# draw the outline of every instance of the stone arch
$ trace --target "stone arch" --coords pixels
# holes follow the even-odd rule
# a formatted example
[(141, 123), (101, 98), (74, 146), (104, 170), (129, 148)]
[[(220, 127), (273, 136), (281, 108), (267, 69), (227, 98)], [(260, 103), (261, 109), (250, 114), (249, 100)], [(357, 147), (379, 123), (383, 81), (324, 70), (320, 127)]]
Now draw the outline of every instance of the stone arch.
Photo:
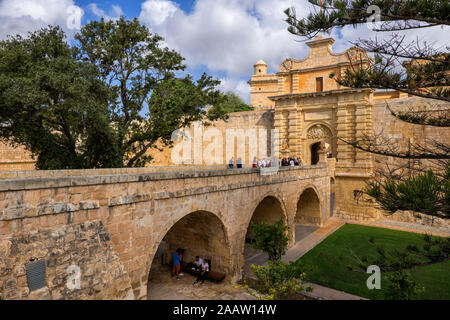
[(265, 220), (270, 224), (275, 223), (282, 217), (287, 224), (288, 220), (287, 211), (285, 205), (281, 198), (273, 193), (267, 193), (254, 205), (250, 215), (248, 217), (247, 222), (246, 237), (248, 232), (251, 222), (261, 222)]
[(294, 219), (294, 224), (298, 224), (320, 226), (322, 223), (322, 211), (321, 198), (316, 188), (312, 185), (309, 185), (305, 188), (304, 188), (299, 197), (297, 203), (297, 207)]
[[(252, 234), (250, 228), (250, 222), (259, 222), (266, 220), (269, 224), (274, 223), (280, 219), (280, 217), (284, 219), (285, 223), (289, 226), (289, 221), (285, 204), (281, 198), (273, 193), (267, 193), (254, 205), (244, 225), (246, 228), (242, 231), (241, 248), (241, 256), (244, 260), (241, 260), (244, 265), (244, 273), (249, 272), (251, 263), (255, 263), (258, 264), (258, 261), (253, 261), (249, 264), (249, 259), (254, 259), (252, 258), (259, 254), (253, 251), (246, 243), (251, 240)], [(291, 230), (287, 231), (291, 233)]]
[[(201, 210), (197, 210), (183, 215), (171, 225), (167, 227), (157, 243), (158, 248), (150, 260), (146, 276), (151, 277), (153, 269), (157, 270), (158, 266), (171, 263), (171, 255), (178, 247), (184, 250), (183, 261), (188, 262), (192, 261), (195, 256), (198, 255), (211, 261), (211, 270), (225, 273), (227, 276), (231, 275), (233, 265), (230, 241), (228, 231), (225, 225), (218, 215), (209, 211)], [(164, 261), (160, 260), (162, 256), (165, 257)], [(168, 268), (165, 272), (169, 272)]]

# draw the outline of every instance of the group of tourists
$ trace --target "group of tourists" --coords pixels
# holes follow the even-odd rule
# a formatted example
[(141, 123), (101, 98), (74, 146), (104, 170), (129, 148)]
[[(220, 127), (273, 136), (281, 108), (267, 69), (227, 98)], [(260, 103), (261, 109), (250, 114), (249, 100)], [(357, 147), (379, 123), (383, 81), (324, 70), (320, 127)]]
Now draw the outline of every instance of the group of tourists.
[[(256, 157), (254, 157), (252, 165), (252, 168), (257, 168), (274, 167), (278, 166), (278, 159), (274, 158), (263, 158), (259, 160), (258, 161)], [(234, 168), (234, 157), (232, 157), (229, 162), (228, 165), (229, 168), (232, 169)], [(236, 162), (236, 167), (238, 168), (242, 168), (242, 159), (238, 158)]]
[[(203, 259), (198, 256), (197, 255), (192, 263), (188, 263), (187, 267), (194, 271), (198, 272), (198, 277), (194, 283), (196, 287), (201, 280), (201, 285), (204, 285), (204, 282), (209, 272), (209, 265), (207, 260)], [(185, 275), (181, 271), (181, 264), (183, 256), (183, 250), (180, 248), (178, 248), (175, 253), (172, 254), (173, 263), (172, 276), (176, 275), (176, 280), (180, 280), (179, 277)]]
[(302, 165), (302, 161), (301, 158), (289, 157), (291, 158), (283, 158), (281, 162), (281, 166), (300, 166)]
[(278, 161), (277, 159), (265, 158), (258, 160), (256, 160), (256, 156), (253, 161), (252, 167), (255, 168), (275, 167), (279, 166), (278, 165)]
[[(242, 159), (240, 158), (238, 158), (236, 162), (236, 167), (238, 168), (242, 168)], [(229, 168), (232, 169), (234, 168), (234, 157), (232, 157), (229, 162), (228, 165)]]

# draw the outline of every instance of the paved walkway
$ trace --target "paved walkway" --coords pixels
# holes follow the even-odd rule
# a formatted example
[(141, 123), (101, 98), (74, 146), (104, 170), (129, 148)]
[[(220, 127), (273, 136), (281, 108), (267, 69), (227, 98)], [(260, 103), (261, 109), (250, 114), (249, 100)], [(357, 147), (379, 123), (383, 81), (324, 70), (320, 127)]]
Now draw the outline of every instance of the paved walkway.
[(292, 247), (288, 250), (286, 254), (282, 257), (282, 261), (286, 263), (297, 260), (321, 242), (327, 237), (338, 229), (346, 223), (341, 220), (337, 220), (333, 219), (326, 225), (322, 227), (315, 230), (311, 233), (299, 241)]

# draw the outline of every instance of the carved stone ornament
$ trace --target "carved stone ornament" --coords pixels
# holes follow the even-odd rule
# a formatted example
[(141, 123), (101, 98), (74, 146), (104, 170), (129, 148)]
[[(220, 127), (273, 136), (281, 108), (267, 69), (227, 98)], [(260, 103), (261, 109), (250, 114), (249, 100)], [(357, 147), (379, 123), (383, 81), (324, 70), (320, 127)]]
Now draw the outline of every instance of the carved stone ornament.
[(323, 125), (319, 124), (320, 125), (315, 125), (310, 128), (307, 133), (307, 138), (310, 139), (324, 139), (332, 137), (332, 133), (331, 133), (330, 129)]
[(281, 65), (280, 66), (280, 72), (289, 72), (292, 68), (292, 63), (291, 59), (286, 59), (288, 60), (283, 61)]
[(367, 59), (367, 55), (365, 51), (360, 48), (356, 47), (353, 47), (348, 50), (347, 49), (347, 54), (350, 61), (351, 62), (353, 63), (358, 62), (358, 61)]

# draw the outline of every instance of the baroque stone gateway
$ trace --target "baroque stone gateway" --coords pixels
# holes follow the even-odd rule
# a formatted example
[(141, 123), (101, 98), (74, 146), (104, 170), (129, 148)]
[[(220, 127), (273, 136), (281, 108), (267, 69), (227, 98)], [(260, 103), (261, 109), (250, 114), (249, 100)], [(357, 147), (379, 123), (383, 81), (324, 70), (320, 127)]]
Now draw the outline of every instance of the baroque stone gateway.
[[(365, 183), (379, 167), (381, 158), (353, 148), (344, 142), (366, 135), (381, 133), (397, 141), (401, 149), (428, 138), (450, 140), (450, 131), (437, 128), (420, 128), (400, 121), (391, 116), (386, 107), (387, 102), (393, 110), (426, 105), (428, 101), (393, 91), (341, 88), (329, 75), (342, 76), (347, 67), (367, 66), (371, 58), (363, 50), (351, 48), (342, 53), (334, 53), (332, 49), (333, 39), (318, 37), (307, 44), (311, 50), (305, 59), (285, 59), (275, 74), (268, 73), (268, 65), (261, 60), (256, 63), (250, 81), (252, 111), (232, 113), (228, 122), (216, 122), (213, 128), (224, 136), (233, 129), (235, 146), (227, 149), (225, 138), (220, 142), (226, 152), (212, 152), (209, 147), (215, 138), (194, 126), (185, 130), (197, 141), (180, 159), (194, 159), (194, 165), (175, 165), (172, 158), (182, 140), (175, 143), (175, 148), (151, 153), (154, 159), (153, 167), (129, 169), (34, 171), (34, 161), (23, 149), (0, 144), (0, 299), (146, 299), (148, 280), (158, 247), (168, 254), (178, 247), (184, 248), (186, 261), (197, 254), (210, 259), (214, 270), (226, 273), (226, 281), (235, 282), (243, 277), (245, 241), (253, 236), (248, 231), (249, 223), (266, 220), (270, 223), (283, 218), (289, 227), (291, 245), (295, 243), (295, 224), (323, 225), (333, 216), (353, 219), (376, 220), (384, 216), (360, 195)], [(261, 158), (274, 153), (281, 157), (301, 157), (304, 165), (300, 167), (283, 167), (275, 174), (265, 175), (249, 166), (255, 157)], [(232, 155), (235, 161), (241, 157), (244, 168), (237, 170), (225, 169)], [(203, 149), (214, 153), (216, 166), (206, 166)], [(398, 214), (394, 217), (409, 219), (411, 215)], [(272, 132), (278, 132), (278, 139), (271, 139)], [(394, 159), (381, 159), (390, 163)]]

